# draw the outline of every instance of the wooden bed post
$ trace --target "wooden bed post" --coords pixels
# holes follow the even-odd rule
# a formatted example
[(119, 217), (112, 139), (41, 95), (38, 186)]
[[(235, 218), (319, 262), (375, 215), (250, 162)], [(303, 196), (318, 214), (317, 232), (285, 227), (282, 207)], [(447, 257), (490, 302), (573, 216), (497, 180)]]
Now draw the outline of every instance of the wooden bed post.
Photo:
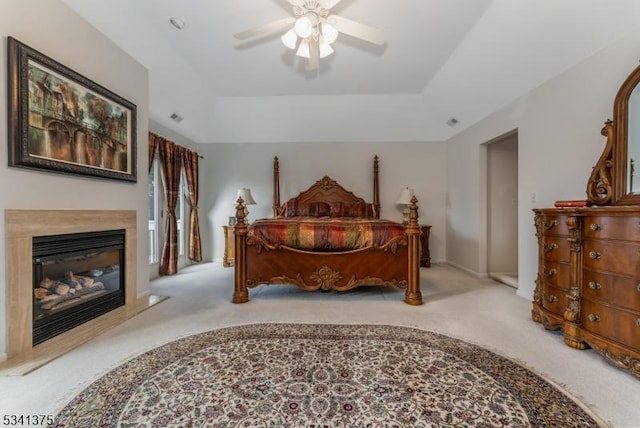
[(274, 159), (273, 172), (273, 215), (275, 218), (278, 214), (278, 211), (280, 207), (280, 199), (279, 176), (279, 161), (277, 155)]
[(374, 167), (373, 194), (374, 192), (373, 199), (373, 205), (375, 209), (376, 214), (376, 218), (380, 218), (380, 212), (381, 204), (380, 206), (379, 185), (379, 159), (377, 155), (375, 155), (374, 160)]
[(409, 222), (405, 230), (408, 238), (408, 282), (405, 294), (405, 303), (412, 305), (422, 305), (422, 295), (420, 289), (420, 266), (419, 262), (420, 256), (420, 236), (421, 232), (418, 221), (418, 210), (417, 199), (414, 195), (411, 199), (411, 204), (409, 208)]
[(239, 197), (237, 201), (236, 212), (236, 224), (234, 228), (235, 240), (235, 252), (234, 291), (232, 303), (244, 303), (249, 301), (246, 281), (247, 277), (246, 272), (246, 248), (247, 224), (245, 216), (245, 207), (243, 198)]

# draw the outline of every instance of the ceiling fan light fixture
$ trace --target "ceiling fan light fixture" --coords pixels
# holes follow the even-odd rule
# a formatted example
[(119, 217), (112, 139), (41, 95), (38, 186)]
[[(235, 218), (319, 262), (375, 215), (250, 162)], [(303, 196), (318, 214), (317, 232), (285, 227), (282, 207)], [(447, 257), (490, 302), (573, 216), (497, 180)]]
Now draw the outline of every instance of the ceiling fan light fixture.
[(333, 54), (334, 50), (332, 43), (336, 41), (340, 34), (345, 34), (363, 41), (381, 46), (387, 44), (387, 36), (384, 31), (331, 13), (331, 9), (335, 7), (342, 0), (286, 0), (292, 7), (292, 15), (234, 34), (235, 39), (243, 40), (262, 35), (278, 34), (286, 47), (294, 51), (295, 55), (309, 60), (305, 70), (318, 70), (318, 60)]
[(327, 22), (323, 22), (321, 26), (321, 30), (322, 36), (324, 40), (327, 44), (331, 44), (335, 42), (337, 39), (339, 33), (337, 29), (333, 26)]
[(330, 46), (330, 44), (323, 40), (319, 45), (319, 58), (324, 58), (334, 53), (334, 49)]
[(300, 44), (296, 53), (296, 55), (305, 58), (309, 59), (310, 57), (310, 45), (308, 37), (307, 39), (303, 39), (300, 43)]
[(281, 36), (281, 39), (284, 45), (288, 48), (293, 50), (296, 49), (297, 44), (298, 40), (298, 36), (293, 28), (291, 29)]
[(294, 29), (296, 34), (303, 39), (308, 37), (312, 34), (314, 26), (310, 18), (305, 15), (297, 19), (295, 23)]

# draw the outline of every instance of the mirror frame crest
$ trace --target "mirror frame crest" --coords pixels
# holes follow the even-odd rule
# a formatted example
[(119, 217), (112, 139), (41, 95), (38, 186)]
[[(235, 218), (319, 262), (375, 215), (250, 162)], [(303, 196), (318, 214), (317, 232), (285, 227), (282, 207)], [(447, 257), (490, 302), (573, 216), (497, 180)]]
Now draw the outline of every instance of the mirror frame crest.
[(619, 89), (614, 102), (614, 110), (613, 121), (609, 120), (605, 122), (601, 132), (603, 136), (607, 137), (607, 142), (602, 154), (593, 169), (587, 185), (587, 196), (590, 202), (596, 205), (640, 205), (640, 194), (633, 194), (627, 189), (628, 123), (628, 102), (633, 91), (640, 82), (640, 65), (628, 77)]

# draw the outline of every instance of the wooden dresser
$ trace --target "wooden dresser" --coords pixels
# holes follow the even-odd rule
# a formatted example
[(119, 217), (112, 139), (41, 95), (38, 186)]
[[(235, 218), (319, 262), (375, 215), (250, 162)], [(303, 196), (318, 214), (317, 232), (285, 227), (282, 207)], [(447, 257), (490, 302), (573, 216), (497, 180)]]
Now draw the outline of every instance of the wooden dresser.
[(577, 349), (593, 348), (617, 366), (628, 370), (634, 375), (640, 377), (640, 206), (610, 206), (604, 207), (560, 209), (534, 209), (539, 251), (539, 265), (531, 317), (549, 329), (563, 329), (565, 344)]
[(532, 310), (532, 319), (543, 324), (546, 329), (562, 329), (565, 344), (577, 349), (592, 348), (612, 363), (640, 378), (640, 170), (637, 166), (640, 149), (640, 107), (640, 65), (621, 84), (614, 102), (613, 120), (606, 120), (601, 132), (606, 139), (606, 144), (587, 181), (585, 201), (558, 201), (553, 205), (570, 208), (534, 209), (534, 220), (538, 244), (538, 270)]
[(544, 210), (536, 210), (535, 223), (538, 240), (538, 260), (539, 272), (537, 281), (536, 294), (534, 298), (534, 310), (531, 318), (542, 323), (547, 329), (556, 330), (563, 328), (565, 309), (567, 305), (567, 297), (570, 287), (570, 275), (571, 271), (567, 221), (568, 217), (566, 210), (556, 209), (548, 209)]

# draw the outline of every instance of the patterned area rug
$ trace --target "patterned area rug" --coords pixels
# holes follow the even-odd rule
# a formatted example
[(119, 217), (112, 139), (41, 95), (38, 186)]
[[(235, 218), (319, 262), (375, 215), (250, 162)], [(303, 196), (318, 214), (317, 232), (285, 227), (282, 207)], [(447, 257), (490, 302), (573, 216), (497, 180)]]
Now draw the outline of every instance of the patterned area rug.
[(177, 340), (136, 357), (108, 373), (84, 390), (59, 413), (53, 426), (62, 427), (434, 427), (595, 427), (601, 426), (579, 405), (556, 387), (522, 366), (480, 347), (449, 337), (413, 328), (373, 325), (258, 324), (221, 329)]

